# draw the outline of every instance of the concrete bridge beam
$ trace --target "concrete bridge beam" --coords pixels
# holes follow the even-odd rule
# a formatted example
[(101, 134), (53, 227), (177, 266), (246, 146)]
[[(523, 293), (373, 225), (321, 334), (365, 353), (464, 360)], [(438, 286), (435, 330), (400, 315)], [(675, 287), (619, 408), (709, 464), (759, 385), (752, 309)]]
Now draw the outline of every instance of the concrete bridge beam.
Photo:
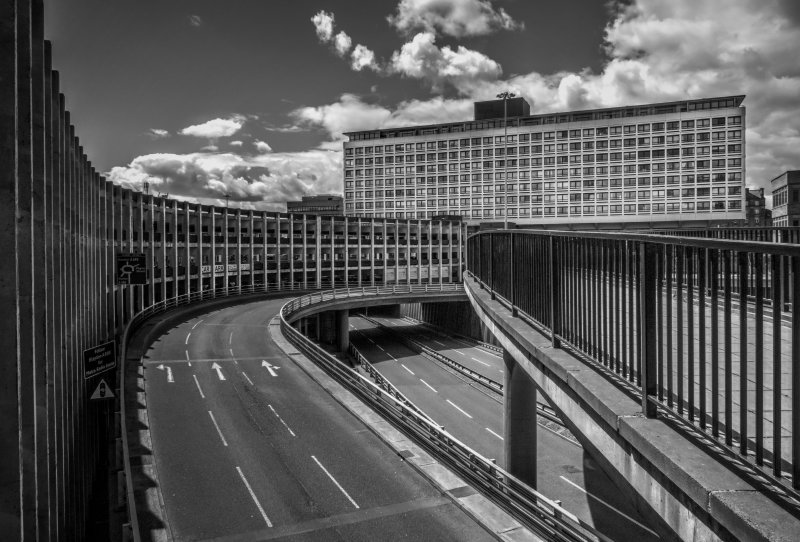
[(533, 488), (537, 488), (537, 390), (534, 383), (524, 370), (509, 353), (504, 352), (503, 358), (505, 367), (504, 390), (504, 420), (505, 458), (506, 470)]
[(335, 315), (336, 321), (337, 347), (340, 352), (347, 352), (349, 349), (349, 310), (347, 309), (337, 310)]

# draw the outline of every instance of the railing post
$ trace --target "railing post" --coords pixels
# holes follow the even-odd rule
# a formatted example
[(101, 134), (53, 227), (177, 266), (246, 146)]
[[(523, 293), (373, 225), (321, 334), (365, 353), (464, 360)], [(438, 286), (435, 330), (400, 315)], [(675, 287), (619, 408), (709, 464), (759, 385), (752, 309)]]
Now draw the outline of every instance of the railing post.
[(515, 300), (515, 276), (514, 269), (515, 265), (514, 244), (515, 237), (512, 231), (507, 233), (509, 240), (509, 300), (511, 304), (511, 312), (513, 317), (518, 317), (518, 311)]
[(639, 258), (639, 298), (641, 327), (639, 331), (641, 366), (642, 409), (646, 418), (655, 418), (657, 409), (656, 404), (649, 399), (657, 394), (657, 343), (656, 339), (657, 279), (656, 275), (658, 251), (657, 246), (647, 243), (640, 243)]
[(488, 234), (489, 240), (489, 250), (486, 256), (489, 264), (489, 271), (487, 275), (487, 281), (486, 281), (490, 291), (490, 297), (493, 301), (495, 298), (494, 284), (494, 280), (493, 251), (493, 244), (494, 234), (490, 233)]
[(560, 348), (561, 322), (560, 289), (560, 265), (559, 254), (560, 244), (555, 236), (550, 236), (548, 248), (550, 284), (549, 293), (550, 314), (551, 316), (550, 322), (551, 338), (553, 348)]
[(792, 416), (791, 434), (792, 448), (792, 462), (791, 466), (792, 478), (792, 484), (795, 489), (800, 489), (800, 362), (796, 359), (800, 353), (800, 257), (795, 256), (791, 257), (792, 276), (791, 282), (792, 304), (791, 351), (793, 359), (790, 391), (792, 398), (791, 408)]

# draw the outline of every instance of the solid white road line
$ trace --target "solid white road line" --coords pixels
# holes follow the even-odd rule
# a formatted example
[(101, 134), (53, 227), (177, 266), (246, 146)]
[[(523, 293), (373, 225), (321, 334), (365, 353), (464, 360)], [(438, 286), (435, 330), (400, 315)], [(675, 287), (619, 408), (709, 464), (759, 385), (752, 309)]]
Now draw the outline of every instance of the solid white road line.
[(228, 445), (214, 417), (212, 412), (209, 409), (208, 413), (222, 441), (223, 445), (227, 447)]
[(253, 490), (244, 475), (240, 467), (237, 465), (236, 469), (257, 507), (263, 518), (267, 526), (271, 528), (273, 526), (270, 520), (266, 514), (261, 504), (257, 498)]
[(201, 319), (192, 326), (192, 329), (194, 329), (204, 320), (202, 319)]
[(196, 375), (192, 374), (194, 375), (192, 375), (197, 386), (198, 390), (200, 394), (203, 399), (205, 398), (205, 396), (202, 390)]
[(415, 373), (408, 368), (408, 367), (401, 363), (401, 366), (412, 375), (415, 375)]
[(593, 499), (625, 518), (652, 534), (658, 538), (659, 535), (641, 523), (624, 513), (587, 491), (572, 481), (560, 475), (560, 478)]
[(320, 462), (313, 454), (312, 458), (338, 488), (347, 498), (353, 505), (356, 509), (360, 508), (359, 506), (346, 491), (330, 473)]
[(275, 410), (272, 406), (273, 405), (268, 405), (268, 407), (279, 420), (286, 428), (290, 434), (294, 437), (296, 437), (296, 435), (292, 430)]
[(238, 365), (238, 361), (236, 360), (232, 349), (230, 348), (229, 347), (229, 352), (234, 363)]
[(189, 349), (185, 350), (185, 355), (187, 362), (188, 366), (189, 366), (193, 365), (191, 363), (189, 354), (188, 350)]
[(245, 378), (250, 384), (250, 385), (254, 385), (252, 381), (247, 374), (243, 371), (242, 372), (242, 373)]
[(477, 362), (482, 364), (483, 365), (488, 367), (490, 366), (489, 364), (482, 361), (474, 357), (471, 358), (471, 359)]
[(187, 346), (191, 335), (191, 331), (187, 336), (185, 342), (185, 343)]
[(233, 344), (232, 343), (233, 331), (231, 331), (229, 337), (229, 345)]
[(424, 380), (420, 378), (420, 380), (421, 382), (435, 393), (438, 393), (436, 389), (434, 388)]
[(492, 430), (488, 428), (485, 428), (486, 430), (487, 431), (496, 437), (501, 440), (504, 440), (504, 437), (501, 436)]
[(469, 418), (472, 419), (472, 416), (448, 399), (446, 401), (463, 414)]

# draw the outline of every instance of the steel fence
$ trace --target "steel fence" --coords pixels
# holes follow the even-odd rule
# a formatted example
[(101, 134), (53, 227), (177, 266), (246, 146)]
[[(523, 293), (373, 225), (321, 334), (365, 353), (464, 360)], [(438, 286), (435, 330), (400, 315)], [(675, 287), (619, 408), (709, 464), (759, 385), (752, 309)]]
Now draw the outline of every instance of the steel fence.
[(781, 479), (790, 480), (795, 489), (800, 488), (800, 387), (800, 320), (793, 315), (800, 302), (800, 247), (776, 243), (618, 233), (535, 231), (493, 231), (477, 233), (468, 239), (468, 273), (520, 317), (550, 337), (554, 347), (565, 347), (611, 372), (641, 393), (643, 413), (650, 418), (664, 408)]

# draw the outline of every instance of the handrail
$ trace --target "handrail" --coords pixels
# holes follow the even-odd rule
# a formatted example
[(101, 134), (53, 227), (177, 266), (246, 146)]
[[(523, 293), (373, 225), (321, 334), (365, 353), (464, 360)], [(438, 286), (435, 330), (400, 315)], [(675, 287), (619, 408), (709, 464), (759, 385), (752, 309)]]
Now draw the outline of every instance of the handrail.
[(306, 291), (310, 289), (297, 286), (285, 287), (279, 290), (265, 289), (263, 285), (252, 285), (244, 287), (221, 288), (185, 294), (158, 302), (141, 310), (132, 317), (125, 326), (121, 336), (119, 364), (120, 426), (123, 456), (123, 467), (125, 482), (125, 495), (127, 502), (127, 511), (130, 533), (133, 542), (141, 542), (141, 535), (135, 498), (131, 464), (127, 425), (125, 385), (126, 362), (128, 343), (132, 335), (140, 326), (143, 322), (156, 315), (178, 307), (209, 300), (243, 296), (244, 295), (261, 294), (274, 295), (289, 291)]
[(488, 498), (508, 511), (527, 526), (551, 540), (572, 541), (591, 541), (612, 542), (610, 539), (573, 514), (527, 485), (467, 446), (425, 416), (419, 414), (404, 403), (381, 388), (305, 337), (289, 323), (285, 316), (293, 311), (288, 308), (298, 300), (292, 300), (284, 305), (279, 313), (281, 330), (285, 337), (297, 348), (352, 392), (388, 417), (394, 425), (425, 446), (434, 455), (449, 465), (481, 489)]

